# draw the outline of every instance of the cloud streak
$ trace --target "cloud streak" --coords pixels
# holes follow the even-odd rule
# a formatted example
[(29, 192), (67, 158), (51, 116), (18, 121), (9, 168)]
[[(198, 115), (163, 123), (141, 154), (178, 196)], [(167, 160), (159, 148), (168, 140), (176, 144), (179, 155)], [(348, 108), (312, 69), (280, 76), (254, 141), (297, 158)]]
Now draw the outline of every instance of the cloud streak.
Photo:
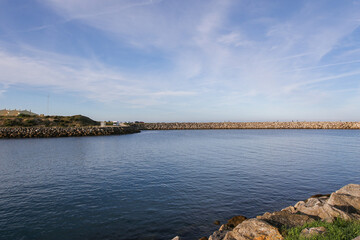
[[(26, 43), (16, 52), (5, 48), (0, 51), (0, 58), (1, 83), (9, 85), (24, 84), (39, 86), (48, 86), (59, 91), (80, 93), (85, 97), (103, 102), (120, 101), (138, 106), (138, 104), (149, 105), (173, 104), (178, 106), (181, 101), (196, 101), (198, 105), (216, 103), (232, 104), (236, 102), (257, 102), (261, 100), (276, 104), (295, 99), (300, 102), (316, 95), (317, 99), (326, 99), (334, 93), (334, 89), (341, 91), (343, 81), (348, 82), (343, 87), (345, 91), (351, 85), (355, 89), (359, 87), (354, 79), (360, 74), (355, 69), (360, 66), (359, 45), (356, 40), (359, 34), (360, 21), (353, 21), (360, 18), (360, 5), (355, 2), (335, 3), (331, 6), (324, 1), (300, 1), (295, 4), (288, 5), (286, 1), (270, 4), (266, 1), (257, 2), (228, 0), (191, 1), (155, 0), (110, 0), (106, 1), (86, 0), (50, 0), (46, 2), (38, 1), (41, 6), (56, 14), (58, 21), (21, 30), (29, 33), (41, 31), (50, 35), (58, 29), (66, 29), (70, 34), (78, 35), (70, 28), (76, 26), (76, 30), (94, 33), (97, 37), (111, 41), (117, 50), (109, 54), (112, 61), (105, 61), (95, 54), (101, 55), (101, 51), (84, 56), (78, 52), (62, 53), (55, 47), (53, 51), (43, 50), (40, 45), (28, 50)], [(120, 58), (130, 58), (136, 54), (137, 58), (132, 66), (118, 66)], [(99, 39), (97, 44), (90, 47), (102, 49), (99, 45), (106, 44)], [(348, 99), (354, 96), (341, 96)], [(53, 45), (62, 44), (56, 41)], [(173, 98), (182, 99), (176, 102)]]
[[(145, 101), (157, 99), (168, 96), (183, 96), (197, 94), (193, 91), (178, 91), (174, 90), (170, 91), (159, 91), (160, 88), (149, 89), (145, 87), (143, 82), (139, 82), (134, 79), (130, 79), (126, 75), (106, 67), (93, 62), (78, 58), (69, 60), (68, 57), (51, 53), (43, 58), (34, 58), (23, 56), (16, 56), (0, 50), (0, 70), (2, 73), (0, 77), (0, 82), (5, 86), (20, 85), (51, 88), (57, 91), (68, 91), (81, 94), (88, 98), (99, 101), (108, 102), (120, 100), (124, 103), (133, 103), (133, 98), (141, 98)], [(3, 93), (7, 88), (2, 88)]]

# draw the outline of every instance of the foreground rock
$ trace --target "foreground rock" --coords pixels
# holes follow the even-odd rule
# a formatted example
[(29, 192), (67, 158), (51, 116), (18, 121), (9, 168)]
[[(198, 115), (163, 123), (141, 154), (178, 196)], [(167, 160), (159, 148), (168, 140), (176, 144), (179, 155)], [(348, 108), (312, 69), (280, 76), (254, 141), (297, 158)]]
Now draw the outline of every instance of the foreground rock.
[(282, 240), (283, 238), (277, 228), (271, 225), (264, 221), (257, 219), (250, 219), (243, 222), (234, 228), (233, 231), (228, 232), (224, 238), (224, 240), (247, 240), (251, 239), (258, 240)]
[(330, 222), (339, 217), (343, 219), (348, 220), (360, 219), (360, 185), (354, 184), (350, 184), (345, 186), (339, 190), (331, 194), (330, 197), (326, 196), (316, 197), (309, 198), (308, 200), (298, 202), (291, 211), (293, 213), (300, 213), (308, 215), (313, 217), (317, 217), (323, 220)]
[(245, 216), (244, 216), (238, 215), (240, 216), (235, 216), (230, 219), (227, 223), (222, 225), (219, 229), (219, 230), (214, 232), (208, 239), (211, 240), (216, 240), (223, 239), (228, 232), (232, 230), (238, 225), (247, 219)]
[(89, 136), (117, 135), (136, 133), (141, 132), (137, 128), (133, 127), (10, 127), (8, 128), (0, 128), (0, 138), (38, 138), (61, 137)]
[(283, 226), (288, 227), (292, 227), (301, 226), (307, 223), (314, 221), (314, 218), (301, 214), (292, 214), (291, 212), (285, 211), (281, 211), (279, 212), (269, 213), (265, 213), (265, 214), (261, 216), (257, 216), (257, 219), (263, 220), (272, 225), (278, 228), (282, 227)]
[[(280, 211), (271, 213), (267, 213), (252, 219), (247, 219), (242, 216), (235, 217), (229, 220), (228, 223), (223, 225), (208, 238), (210, 240), (279, 240), (284, 239), (279, 230), (282, 227), (289, 228), (303, 225), (316, 220), (321, 220), (330, 222), (339, 217), (348, 220), (360, 220), (360, 184), (350, 184), (329, 195), (314, 195), (305, 201), (301, 201)], [(316, 234), (323, 234), (327, 231), (322, 227), (303, 229), (302, 236), (312, 236)]]
[(311, 228), (307, 228), (303, 229), (300, 235), (304, 237), (309, 238), (313, 237), (317, 235), (321, 235), (326, 233), (326, 228), (324, 227), (315, 227)]

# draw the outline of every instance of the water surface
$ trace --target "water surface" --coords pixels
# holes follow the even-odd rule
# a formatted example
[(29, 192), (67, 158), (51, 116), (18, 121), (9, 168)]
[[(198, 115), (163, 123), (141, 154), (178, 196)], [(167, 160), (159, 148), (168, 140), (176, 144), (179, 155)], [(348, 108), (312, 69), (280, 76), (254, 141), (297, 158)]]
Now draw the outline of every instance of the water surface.
[(0, 140), (0, 239), (55, 239), (170, 239), (178, 234), (186, 239), (197, 239), (217, 229), (213, 222), (218, 219), (222, 222), (234, 215), (243, 215), (253, 217), (267, 211), (274, 211), (295, 203), (317, 193), (329, 193), (349, 183), (360, 183), (360, 130), (182, 130), (177, 131), (144, 131), (139, 134), (116, 136), (40, 139), (24, 139)]

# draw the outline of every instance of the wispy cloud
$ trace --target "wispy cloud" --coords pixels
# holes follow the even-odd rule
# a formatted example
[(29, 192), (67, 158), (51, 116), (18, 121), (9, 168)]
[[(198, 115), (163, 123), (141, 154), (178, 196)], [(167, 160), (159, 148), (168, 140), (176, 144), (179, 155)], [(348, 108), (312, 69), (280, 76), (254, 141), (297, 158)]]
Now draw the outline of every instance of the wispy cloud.
[[(19, 85), (23, 85), (52, 88), (55, 91), (64, 91), (78, 93), (88, 98), (104, 102), (120, 100), (124, 103), (133, 103), (133, 98), (141, 98), (143, 103), (151, 101), (149, 100), (169, 96), (183, 96), (197, 94), (193, 91), (185, 91), (181, 90), (163, 91), (161, 87), (156, 86), (152, 89), (142, 81), (138, 81), (124, 74), (104, 66), (100, 63), (94, 62), (79, 58), (74, 59), (67, 56), (39, 51), (36, 58), (25, 56), (17, 56), (0, 50), (0, 73), (1, 71), (0, 81), (4, 86)], [(3, 93), (7, 88), (2, 88)]]
[[(45, 49), (42, 53), (41, 46), (29, 50), (25, 44), (16, 53), (6, 49), (0, 50), (0, 82), (7, 84), (25, 84), (41, 86), (50, 86), (58, 90), (79, 92), (88, 98), (104, 101), (120, 100), (132, 104), (161, 104), (174, 97), (192, 99), (196, 95), (201, 103), (206, 102), (210, 99), (217, 99), (221, 102), (252, 101), (257, 98), (276, 103), (286, 102), (290, 99), (307, 100), (311, 97), (319, 99), (327, 99), (329, 95), (334, 94), (331, 84), (341, 91), (341, 82), (360, 74), (356, 69), (360, 66), (359, 45), (354, 36), (358, 36), (360, 11), (360, 5), (354, 2), (333, 3), (337, 6), (329, 6), (325, 1), (300, 1), (291, 6), (281, 1), (270, 5), (267, 0), (255, 2), (230, 0), (189, 1), (147, 0), (110, 0), (106, 1), (86, 0), (51, 0), (37, 2), (55, 12), (60, 21), (37, 26), (23, 30), (28, 32), (55, 29), (62, 25), (80, 26), (80, 30), (90, 28), (99, 38), (108, 39), (127, 51), (136, 53), (140, 52), (148, 57), (147, 64), (156, 63), (153, 69), (145, 71), (141, 64), (146, 61), (138, 57), (138, 67), (115, 67), (118, 61), (106, 62), (95, 58), (78, 57), (74, 54), (57, 53), (58, 47), (52, 52)], [(110, 56), (115, 59), (124, 57), (120, 52)], [(160, 56), (165, 63), (157, 63), (153, 58)], [(360, 87), (353, 83), (355, 89)]]

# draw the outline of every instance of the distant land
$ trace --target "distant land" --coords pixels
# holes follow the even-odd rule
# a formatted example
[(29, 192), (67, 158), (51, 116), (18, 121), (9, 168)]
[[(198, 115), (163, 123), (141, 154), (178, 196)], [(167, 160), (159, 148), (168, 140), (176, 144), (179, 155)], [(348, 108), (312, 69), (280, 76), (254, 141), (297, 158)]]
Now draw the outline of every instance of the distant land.
[(100, 125), (100, 123), (91, 119), (88, 117), (80, 115), (70, 116), (47, 116), (31, 115), (27, 115), (22, 113), (16, 116), (0, 116), (0, 127), (58, 127), (74, 127), (91, 126), (95, 126)]
[[(139, 121), (123, 123), (121, 127), (128, 127), (130, 126), (139, 130), (176, 130), (199, 129), (360, 129), (360, 122), (324, 121), (308, 121), (276, 122), (197, 122), (175, 122), (167, 123), (163, 122), (159, 123), (146, 123)], [(45, 116), (42, 114), (39, 115), (30, 111), (24, 110), (5, 110), (0, 110), (0, 128), (17, 127), (84, 127), (89, 126), (94, 127), (96, 126), (101, 127), (118, 125), (118, 121), (110, 121), (104, 122), (96, 121), (86, 116), (81, 115), (67, 116)]]
[(33, 116), (37, 116), (39, 114), (34, 113), (30, 110), (31, 111), (25, 110), (18, 110), (14, 109), (16, 110), (7, 109), (3, 109), (1, 110), (0, 111), (0, 116), (18, 116), (22, 114), (25, 115)]
[(360, 129), (360, 122), (337, 122), (321, 121), (319, 122), (206, 122), (186, 122), (164, 123), (141, 123), (137, 124), (138, 128), (142, 130), (180, 130), (203, 129)]

